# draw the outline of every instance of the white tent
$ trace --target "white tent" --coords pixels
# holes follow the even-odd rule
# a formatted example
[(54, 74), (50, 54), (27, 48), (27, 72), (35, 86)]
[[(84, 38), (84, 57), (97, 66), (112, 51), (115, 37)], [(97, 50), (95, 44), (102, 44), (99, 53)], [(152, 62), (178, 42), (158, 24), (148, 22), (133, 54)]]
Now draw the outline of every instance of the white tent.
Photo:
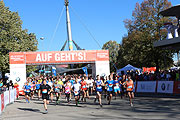
[(121, 70), (122, 72), (123, 70), (126, 75), (127, 71), (131, 71), (142, 70), (140, 69), (135, 67), (129, 64), (128, 65), (118, 70), (117, 69), (117, 74), (121, 74)]

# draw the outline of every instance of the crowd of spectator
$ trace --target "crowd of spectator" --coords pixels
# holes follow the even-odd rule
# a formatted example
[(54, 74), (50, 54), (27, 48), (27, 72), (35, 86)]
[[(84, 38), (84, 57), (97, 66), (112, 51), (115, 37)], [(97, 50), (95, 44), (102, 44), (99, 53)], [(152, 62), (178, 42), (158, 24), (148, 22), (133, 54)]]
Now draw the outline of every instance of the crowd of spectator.
[(128, 73), (131, 74), (133, 80), (136, 81), (157, 81), (155, 80), (161, 81), (159, 80), (164, 81), (179, 81), (180, 79), (180, 70), (164, 70), (166, 71), (161, 71), (157, 73), (158, 72), (145, 72), (141, 73), (137, 72), (132, 72)]
[(8, 80), (1, 79), (0, 82), (0, 94), (3, 93), (3, 92), (11, 89), (14, 88), (14, 85), (11, 79), (9, 82), (5, 82)]

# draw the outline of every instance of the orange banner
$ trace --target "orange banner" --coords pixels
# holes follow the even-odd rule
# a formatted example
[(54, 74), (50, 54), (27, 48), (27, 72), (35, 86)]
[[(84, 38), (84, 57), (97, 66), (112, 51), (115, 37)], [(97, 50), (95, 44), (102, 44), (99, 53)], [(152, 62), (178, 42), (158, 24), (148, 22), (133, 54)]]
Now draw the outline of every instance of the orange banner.
[(82, 50), (80, 51), (62, 51), (44, 52), (12, 52), (9, 54), (10, 64), (38, 64), (45, 63), (49, 64), (58, 63), (65, 63), (82, 62), (86, 62), (103, 61), (109, 61), (109, 51), (107, 50)]

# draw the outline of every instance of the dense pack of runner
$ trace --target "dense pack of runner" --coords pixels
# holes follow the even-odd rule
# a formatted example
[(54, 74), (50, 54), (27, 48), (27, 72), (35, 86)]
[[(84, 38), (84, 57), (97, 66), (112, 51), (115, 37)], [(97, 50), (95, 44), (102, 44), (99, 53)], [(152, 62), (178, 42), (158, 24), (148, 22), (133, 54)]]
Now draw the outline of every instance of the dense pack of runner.
[(94, 98), (94, 104), (98, 99), (100, 107), (102, 107), (102, 97), (103, 95), (105, 99), (106, 97), (108, 102), (107, 104), (110, 105), (113, 96), (114, 94), (114, 98), (116, 101), (117, 96), (120, 96), (121, 100), (124, 96), (129, 96), (130, 106), (133, 106), (132, 101), (134, 97), (133, 88), (134, 90), (134, 85), (133, 80), (132, 80), (130, 75), (124, 75), (120, 77), (119, 77), (115, 75), (111, 75), (104, 77), (100, 77), (98, 74), (94, 80), (92, 76), (80, 75), (66, 75), (68, 76), (61, 75), (63, 76), (51, 77), (45, 76), (35, 77), (31, 77), (27, 78), (27, 82), (25, 83), (23, 88), (24, 90), (26, 102), (30, 103), (30, 99), (36, 99), (36, 97), (39, 101), (42, 97), (42, 99), (44, 103), (45, 113), (47, 113), (47, 104), (49, 104), (49, 99), (51, 102), (55, 101), (55, 105), (60, 104), (61, 100), (60, 98), (63, 98), (63, 95), (66, 100), (67, 100), (67, 104), (71, 104), (72, 99), (74, 98), (76, 106), (81, 102), (87, 102), (87, 99), (90, 99), (90, 95), (93, 100)]

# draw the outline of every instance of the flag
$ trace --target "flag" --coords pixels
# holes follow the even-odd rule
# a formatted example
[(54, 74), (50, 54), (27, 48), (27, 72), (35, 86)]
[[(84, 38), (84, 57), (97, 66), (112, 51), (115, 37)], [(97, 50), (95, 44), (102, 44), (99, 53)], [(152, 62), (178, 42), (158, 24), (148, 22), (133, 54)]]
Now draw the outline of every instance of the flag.
[(87, 76), (88, 76), (88, 72), (86, 67), (82, 67), (82, 69), (86, 75)]

